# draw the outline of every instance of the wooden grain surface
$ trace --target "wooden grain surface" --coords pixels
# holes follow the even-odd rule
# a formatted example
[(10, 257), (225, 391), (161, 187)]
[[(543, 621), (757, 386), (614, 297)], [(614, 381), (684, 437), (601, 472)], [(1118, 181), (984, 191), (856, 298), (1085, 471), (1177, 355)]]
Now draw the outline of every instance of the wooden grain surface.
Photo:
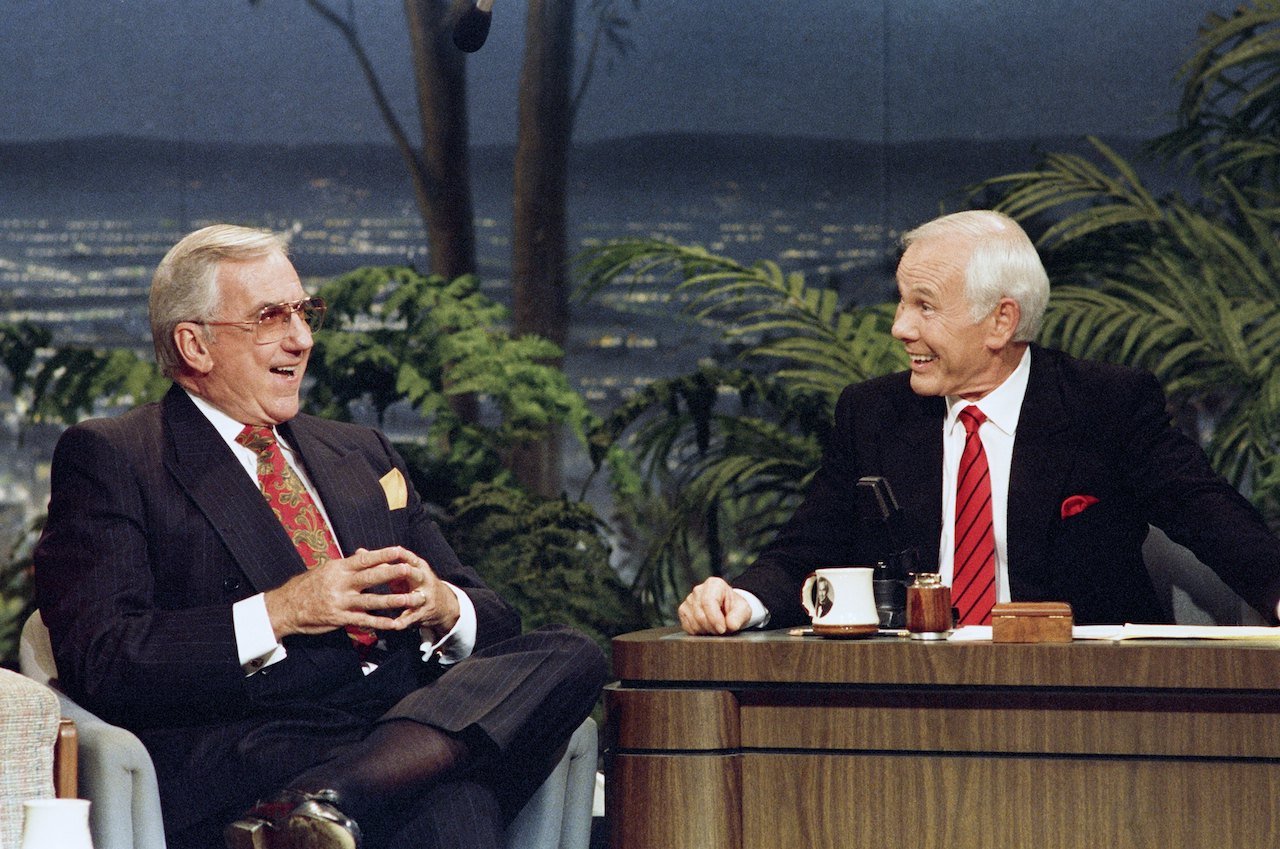
[(607, 745), (614, 748), (630, 749), (721, 750), (737, 748), (741, 744), (737, 698), (729, 690), (655, 689), (623, 690), (611, 685), (605, 689), (606, 727), (609, 734)]
[(880, 846), (919, 849), (1257, 849), (1274, 849), (1280, 806), (1280, 777), (1275, 766), (1252, 762), (1070, 759), (752, 754), (742, 757), (742, 849), (843, 849)]
[(753, 690), (741, 693), (740, 738), (745, 749), (893, 750), (927, 752), (988, 752), (1041, 754), (1280, 759), (1280, 695), (1170, 692), (1144, 693), (1036, 690), (1025, 692), (972, 690), (876, 690), (859, 692)]
[(1267, 642), (1245, 643), (1204, 640), (1077, 641), (1066, 644), (1015, 644), (924, 642), (901, 638), (837, 639), (787, 636), (785, 632), (772, 631), (721, 637), (690, 637), (668, 627), (615, 637), (612, 643), (614, 674), (623, 681), (721, 682), (989, 686), (1099, 687), (1152, 689), (1271, 690), (1280, 679), (1280, 644)]
[(679, 757), (621, 755), (610, 758), (609, 769), (611, 780), (606, 781), (606, 806), (612, 846), (633, 849), (739, 849), (742, 845), (740, 802), (742, 795), (739, 770), (741, 755), (686, 755)]

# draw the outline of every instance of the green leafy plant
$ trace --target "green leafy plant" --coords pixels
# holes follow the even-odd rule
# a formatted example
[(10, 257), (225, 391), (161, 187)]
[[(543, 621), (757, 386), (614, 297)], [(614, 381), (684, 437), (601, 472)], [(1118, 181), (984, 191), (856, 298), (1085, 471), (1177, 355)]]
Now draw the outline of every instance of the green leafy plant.
[(1280, 37), (1277, 33), (1280, 5), (1276, 0), (1257, 0), (1237, 6), (1229, 16), (1210, 13), (1199, 33), (1193, 51), (1181, 70), (1184, 86), (1177, 129), (1155, 141), (1154, 149), (1163, 155), (1191, 162), (1194, 174), (1207, 186), (1221, 176), (1244, 190), (1256, 204), (1272, 205), (1280, 177)]
[(464, 562), (474, 565), (496, 591), (521, 611), (526, 629), (553, 623), (572, 625), (595, 639), (607, 653), (610, 637), (648, 625), (648, 618), (609, 564), (610, 549), (604, 524), (587, 503), (564, 499), (545, 499), (511, 486), (475, 484), (470, 491), (452, 502), (445, 530)]
[[(557, 345), (535, 336), (512, 337), (506, 329), (508, 309), (480, 293), (478, 279), (469, 275), (450, 281), (405, 267), (367, 267), (350, 272), (324, 285), (318, 292), (331, 306), (327, 329), (319, 330), (308, 374), (314, 381), (307, 394), (308, 409), (330, 417), (350, 419), (365, 410), (381, 425), (392, 407), (400, 404), (422, 416), (423, 432), (417, 439), (400, 441), (406, 457), (416, 468), (415, 484), (437, 504), (446, 504), (478, 482), (511, 480), (505, 464), (514, 449), (548, 435), (564, 424), (583, 440), (595, 417), (560, 369), (551, 364), (562, 355)], [(480, 404), (480, 419), (459, 413), (458, 401)]]
[(152, 361), (142, 358), (130, 349), (94, 349), (81, 346), (51, 347), (52, 335), (48, 329), (30, 322), (0, 324), (0, 361), (10, 376), (9, 390), (24, 418), (31, 423), (69, 423), (87, 415), (153, 400), (160, 396), (168, 385)]
[(622, 444), (636, 460), (640, 482), (619, 499), (625, 525), (645, 529), (627, 540), (638, 556), (632, 585), (643, 598), (668, 619), (690, 585), (708, 576), (737, 573), (793, 509), (819, 462), (835, 401), (844, 385), (905, 367), (905, 354), (889, 334), (893, 307), (845, 307), (832, 290), (807, 286), (801, 274), (784, 274), (776, 263), (764, 261), (747, 266), (695, 246), (643, 239), (612, 242), (586, 251), (581, 267), (584, 295), (655, 274), (670, 278), (689, 318), (718, 327), (739, 368), (708, 364), (687, 375), (656, 381), (613, 412), (590, 436), (595, 458)]

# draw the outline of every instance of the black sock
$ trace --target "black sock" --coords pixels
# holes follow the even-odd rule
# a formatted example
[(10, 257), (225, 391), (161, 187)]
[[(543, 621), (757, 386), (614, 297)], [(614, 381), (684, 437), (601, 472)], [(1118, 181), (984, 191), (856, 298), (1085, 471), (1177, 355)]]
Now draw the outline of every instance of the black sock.
[(410, 804), (441, 778), (452, 775), (468, 762), (470, 747), (464, 742), (433, 727), (409, 720), (393, 719), (378, 724), (364, 740), (343, 748), (335, 757), (306, 771), (293, 782), (294, 788), (309, 792), (330, 788), (338, 793), (344, 813), (356, 820)]

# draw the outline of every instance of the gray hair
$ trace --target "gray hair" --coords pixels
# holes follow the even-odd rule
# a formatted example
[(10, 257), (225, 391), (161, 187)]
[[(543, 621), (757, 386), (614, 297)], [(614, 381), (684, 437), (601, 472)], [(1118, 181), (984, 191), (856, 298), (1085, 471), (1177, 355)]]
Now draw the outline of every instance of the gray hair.
[(918, 241), (943, 237), (960, 237), (969, 241), (973, 248), (965, 269), (965, 296), (970, 304), (971, 316), (976, 323), (994, 310), (1001, 298), (1009, 297), (1019, 305), (1021, 318), (1013, 336), (1014, 341), (1032, 341), (1039, 332), (1049, 297), (1050, 286), (1047, 274), (1033, 243), (1018, 223), (1007, 215), (989, 210), (968, 210), (939, 217), (904, 234), (901, 239), (904, 248)]
[(278, 253), (287, 254), (287, 241), (271, 231), (218, 223), (188, 234), (169, 250), (154, 273), (150, 290), (149, 317), (157, 363), (164, 374), (172, 379), (181, 372), (183, 361), (173, 338), (175, 328), (180, 322), (213, 320), (220, 305), (220, 295), (216, 281), (220, 263), (252, 260)]

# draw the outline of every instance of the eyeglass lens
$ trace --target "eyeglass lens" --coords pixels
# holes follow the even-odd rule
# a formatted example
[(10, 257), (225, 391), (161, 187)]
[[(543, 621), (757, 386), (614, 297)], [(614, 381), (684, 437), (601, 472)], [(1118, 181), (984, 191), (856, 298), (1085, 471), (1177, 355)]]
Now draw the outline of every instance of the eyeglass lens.
[(257, 339), (263, 342), (277, 341), (288, 334), (292, 316), (295, 312), (299, 313), (312, 332), (320, 330), (327, 307), (321, 298), (310, 298), (298, 302), (268, 305), (259, 314), (255, 330)]

